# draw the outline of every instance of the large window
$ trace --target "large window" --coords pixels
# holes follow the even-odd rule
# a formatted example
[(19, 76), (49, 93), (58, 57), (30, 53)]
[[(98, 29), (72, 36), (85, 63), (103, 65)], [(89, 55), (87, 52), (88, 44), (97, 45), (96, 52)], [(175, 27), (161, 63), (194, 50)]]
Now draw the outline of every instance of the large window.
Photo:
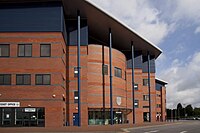
[(51, 75), (49, 74), (36, 74), (36, 85), (50, 85), (51, 83)]
[(18, 47), (18, 56), (21, 57), (31, 57), (32, 55), (32, 45), (30, 44), (19, 44)]
[(9, 57), (10, 51), (9, 53), (10, 49), (9, 51), (10, 48), (10, 45), (8, 44), (1, 44), (0, 47), (0, 57)]
[(104, 75), (108, 75), (108, 65), (102, 65), (102, 74)]
[(0, 74), (0, 85), (11, 85), (11, 74)]
[(122, 70), (119, 68), (115, 67), (114, 72), (115, 72), (115, 76), (121, 78), (122, 78)]
[(17, 74), (16, 77), (16, 84), (19, 85), (30, 85), (31, 83), (31, 75), (29, 74)]
[(40, 56), (43, 57), (50, 57), (51, 55), (51, 45), (49, 44), (41, 44), (40, 47)]
[(143, 86), (148, 86), (148, 79), (143, 79)]
[(143, 100), (145, 101), (149, 101), (149, 95), (143, 95)]
[(74, 91), (74, 103), (78, 103), (78, 91)]

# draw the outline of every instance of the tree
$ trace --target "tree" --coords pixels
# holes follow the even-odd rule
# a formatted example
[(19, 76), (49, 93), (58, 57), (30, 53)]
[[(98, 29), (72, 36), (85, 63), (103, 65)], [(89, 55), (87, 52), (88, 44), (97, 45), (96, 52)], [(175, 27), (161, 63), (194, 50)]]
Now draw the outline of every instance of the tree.
[(193, 108), (191, 104), (190, 104), (185, 107), (185, 108), (187, 116), (193, 116)]
[(196, 117), (200, 117), (200, 108), (194, 108), (194, 116)]
[(178, 118), (183, 118), (184, 116), (184, 110), (180, 102), (179, 104), (178, 102), (177, 107), (177, 114)]

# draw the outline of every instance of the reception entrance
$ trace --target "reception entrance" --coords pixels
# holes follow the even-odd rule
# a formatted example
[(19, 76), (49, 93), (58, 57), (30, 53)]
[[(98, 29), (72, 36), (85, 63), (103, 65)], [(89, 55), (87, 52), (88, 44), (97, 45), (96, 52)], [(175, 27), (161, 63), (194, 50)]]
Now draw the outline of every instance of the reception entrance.
[(45, 125), (45, 112), (44, 108), (0, 108), (0, 126), (5, 127), (12, 127), (16, 126), (23, 127), (44, 127)]

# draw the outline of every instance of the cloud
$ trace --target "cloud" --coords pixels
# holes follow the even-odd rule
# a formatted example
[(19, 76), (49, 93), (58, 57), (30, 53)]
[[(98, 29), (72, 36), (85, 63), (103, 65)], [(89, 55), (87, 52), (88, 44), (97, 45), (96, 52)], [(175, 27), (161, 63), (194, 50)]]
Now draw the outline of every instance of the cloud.
[(200, 90), (200, 65), (200, 52), (197, 52), (189, 58), (188, 62), (181, 61), (177, 59), (173, 59), (175, 60), (171, 63), (171, 67), (170, 67), (162, 73), (160, 77), (165, 80), (169, 83), (167, 87), (167, 107), (171, 108), (176, 106), (179, 102), (181, 103), (188, 104), (192, 104), (195, 106), (200, 106), (200, 96), (199, 98)]
[(200, 26), (195, 29), (195, 34), (196, 34), (200, 33)]
[(90, 0), (92, 1), (106, 10), (124, 22), (131, 27), (140, 34), (155, 44), (158, 45), (162, 42), (171, 30), (173, 26), (173, 25), (167, 23), (159, 18), (160, 12), (160, 11), (155, 8), (149, 1), (143, 0)]

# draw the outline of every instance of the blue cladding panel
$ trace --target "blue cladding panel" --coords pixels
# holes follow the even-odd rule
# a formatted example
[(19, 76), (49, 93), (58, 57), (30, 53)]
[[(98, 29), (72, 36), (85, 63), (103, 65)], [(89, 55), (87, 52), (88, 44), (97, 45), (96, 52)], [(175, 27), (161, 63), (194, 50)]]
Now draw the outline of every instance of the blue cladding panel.
[(63, 29), (63, 12), (61, 4), (55, 3), (50, 3), (52, 4), (34, 5), (18, 5), (12, 6), (14, 5), (8, 6), (3, 6), (3, 4), (0, 8), (0, 32), (18, 32), (22, 31), (26, 32), (31, 31), (62, 31)]
[(156, 90), (159, 91), (160, 91), (163, 86), (164, 85), (162, 85), (158, 83), (156, 83)]
[[(140, 56), (135, 56), (134, 61), (134, 68), (142, 68), (142, 55), (138, 55)], [(127, 61), (127, 68), (132, 68), (132, 59), (131, 59)]]
[[(80, 41), (81, 45), (88, 45), (88, 26), (83, 27), (81, 29), (81, 34), (80, 32), (81, 36), (81, 40)], [(77, 30), (75, 30), (71, 32), (69, 34), (69, 45), (77, 45)]]
[[(148, 61), (147, 56), (143, 56), (142, 70), (145, 74), (146, 73), (148, 72)], [(150, 71), (151, 73), (155, 73), (155, 59), (152, 55), (150, 58)]]

